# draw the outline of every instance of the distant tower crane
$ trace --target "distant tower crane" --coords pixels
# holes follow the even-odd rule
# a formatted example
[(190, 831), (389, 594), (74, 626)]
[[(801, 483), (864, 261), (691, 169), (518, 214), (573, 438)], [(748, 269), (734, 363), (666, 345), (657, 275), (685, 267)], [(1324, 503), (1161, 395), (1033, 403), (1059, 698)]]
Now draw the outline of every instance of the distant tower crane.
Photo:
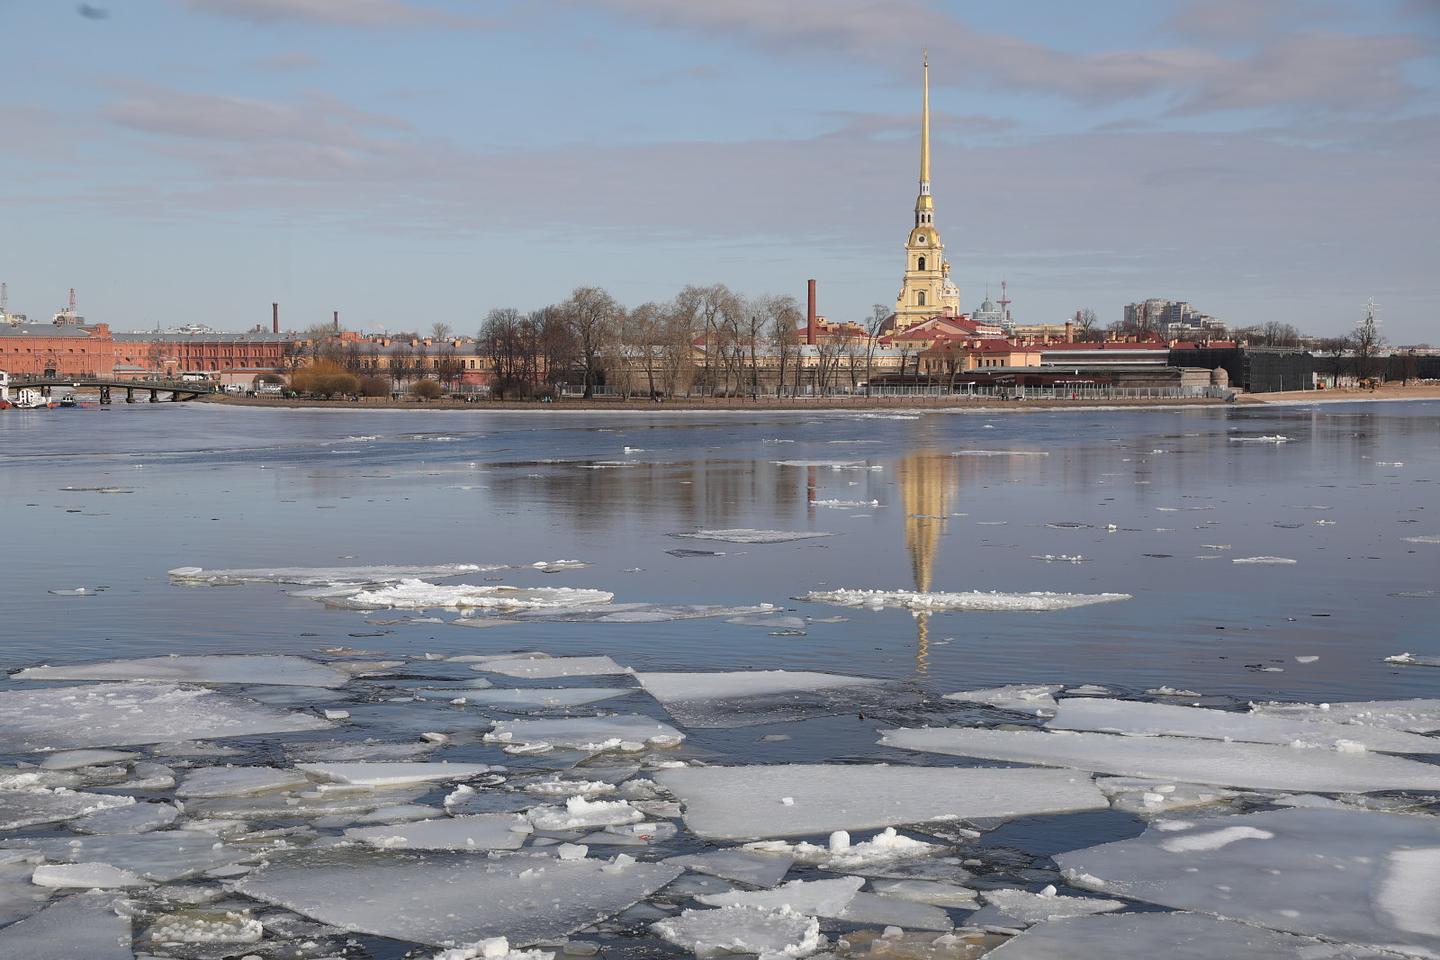
[(1011, 320), (1009, 307), (1012, 301), (1008, 296), (1007, 288), (1008, 282), (1002, 278), (1002, 295), (998, 302), (1007, 325)]

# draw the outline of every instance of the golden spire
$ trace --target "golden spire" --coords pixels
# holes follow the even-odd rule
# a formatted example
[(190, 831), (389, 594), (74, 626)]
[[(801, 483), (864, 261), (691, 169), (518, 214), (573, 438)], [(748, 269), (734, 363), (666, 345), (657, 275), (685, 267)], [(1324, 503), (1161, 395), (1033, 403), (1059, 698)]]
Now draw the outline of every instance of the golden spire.
[(920, 187), (915, 210), (915, 226), (933, 224), (933, 201), (931, 197), (930, 176), (930, 124), (929, 103), (928, 50), (923, 60), (923, 78), (921, 142)]

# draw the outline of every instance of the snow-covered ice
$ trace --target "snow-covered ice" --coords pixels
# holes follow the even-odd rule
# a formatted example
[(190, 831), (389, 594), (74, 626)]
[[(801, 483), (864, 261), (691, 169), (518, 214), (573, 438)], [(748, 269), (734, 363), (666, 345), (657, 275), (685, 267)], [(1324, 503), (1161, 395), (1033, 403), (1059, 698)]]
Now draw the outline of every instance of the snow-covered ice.
[(254, 582), (267, 582), (314, 586), (345, 584), (374, 584), (394, 582), (407, 579), (444, 578), (479, 572), (491, 572), (505, 569), (507, 565), (486, 565), (453, 563), (415, 566), (397, 565), (345, 566), (333, 567), (288, 567), (208, 570), (192, 566), (175, 568), (169, 571), (170, 578), (177, 583), (223, 585)]
[(1317, 704), (1309, 703), (1257, 702), (1251, 704), (1251, 712), (1263, 716), (1351, 725), (1373, 725), (1419, 733), (1440, 732), (1440, 699), (1408, 699), (1400, 700), (1333, 702)]
[(310, 785), (310, 780), (299, 770), (257, 766), (216, 766), (196, 769), (187, 773), (176, 789), (176, 797), (208, 798), (234, 796), (298, 788)]
[(167, 656), (55, 666), (38, 666), (19, 671), (13, 678), (23, 680), (102, 681), (163, 681), (205, 683), (290, 685), (332, 688), (341, 686), (351, 679), (348, 673), (307, 658), (285, 655), (205, 655), (201, 656)]
[(500, 658), (472, 664), (472, 669), (484, 672), (525, 679), (551, 679), (581, 676), (606, 676), (627, 674), (631, 672), (629, 668), (621, 666), (607, 656), (578, 656), (574, 657), (518, 657)]
[(795, 859), (786, 853), (764, 853), (735, 848), (724, 848), (717, 850), (670, 858), (667, 862), (685, 867), (693, 871), (764, 888), (773, 887), (787, 874)]
[(684, 740), (684, 734), (674, 727), (641, 715), (620, 715), (607, 717), (577, 717), (497, 721), (491, 731), (484, 736), (488, 740), (511, 744), (541, 743), (583, 751), (598, 751), (622, 747), (628, 743), (672, 746)]
[(977, 591), (961, 592), (919, 592), (907, 590), (838, 589), (808, 593), (798, 599), (856, 608), (901, 608), (920, 612), (937, 611), (1008, 612), (1044, 612), (1064, 610), (1096, 604), (1132, 599), (1130, 595), (1121, 593), (1086, 594), (1043, 592), (1014, 593)]
[(662, 863), (538, 858), (516, 854), (492, 858), (450, 852), (380, 851), (353, 848), (302, 851), (275, 858), (235, 884), (241, 894), (272, 903), (346, 930), (443, 947), (504, 936), (514, 945), (525, 946), (566, 935), (614, 915), (677, 878), (682, 868)]
[(692, 832), (709, 839), (750, 839), (828, 833), (832, 831), (875, 828), (947, 818), (1019, 816), (1103, 808), (1106, 801), (1086, 776), (1055, 770), (896, 766), (847, 764), (783, 764), (673, 768), (656, 772), (655, 779), (685, 803), (685, 822)]
[(233, 737), (327, 729), (331, 725), (318, 717), (283, 711), (201, 688), (152, 683), (108, 683), (95, 685), (0, 692), (0, 752), (7, 753), (161, 743), (180, 739)]
[(832, 871), (867, 873), (896, 862), (934, 856), (944, 851), (942, 846), (913, 838), (898, 832), (892, 827), (887, 827), (870, 839), (857, 842), (853, 841), (848, 831), (841, 830), (833, 831), (824, 845), (801, 841), (793, 844), (782, 840), (756, 841), (746, 845), (746, 849), (761, 852), (784, 854), (801, 863)]
[(322, 778), (358, 786), (387, 787), (468, 779), (491, 772), (494, 768), (489, 765), (470, 763), (416, 762), (317, 762), (296, 764), (298, 768)]
[(955, 692), (944, 695), (944, 699), (961, 702), (986, 704), (1010, 711), (1035, 715), (1053, 715), (1057, 705), (1053, 695), (1064, 688), (1059, 684), (1036, 684), (1032, 685), (1016, 684), (999, 687)]
[(467, 702), (501, 709), (521, 712), (533, 710), (556, 709), (582, 706), (633, 693), (633, 688), (609, 688), (572, 687), (568, 688), (469, 689), (465, 688), (456, 688), (452, 690), (422, 692), (448, 693), (456, 697), (463, 697)]
[(530, 830), (525, 821), (506, 814), (476, 814), (467, 816), (445, 817), (384, 826), (356, 827), (343, 831), (346, 838), (383, 849), (438, 850), (512, 850), (521, 847)]
[(180, 811), (171, 803), (136, 803), (127, 806), (111, 808), (87, 815), (70, 822), (69, 828), (78, 832), (90, 834), (119, 835), (144, 833), (168, 827), (178, 819)]
[(116, 899), (112, 894), (76, 894), (56, 900), (37, 913), (0, 930), (0, 957), (28, 960), (133, 960), (131, 920), (117, 911)]
[(963, 728), (919, 728), (882, 731), (881, 744), (908, 750), (1077, 769), (1118, 775), (1261, 789), (1330, 792), (1365, 792), (1381, 790), (1440, 790), (1440, 767), (1395, 757), (1362, 753), (1343, 753), (1334, 750), (1168, 737), (1127, 737), (1101, 733), (1016, 731)]
[(55, 889), (105, 889), (148, 886), (150, 882), (128, 870), (103, 863), (76, 863), (72, 864), (43, 864), (36, 867), (31, 882), (39, 886)]
[(339, 598), (331, 596), (330, 603), (343, 598), (344, 605), (364, 609), (421, 609), (436, 608), (473, 610), (480, 609), (504, 612), (534, 609), (565, 608), (595, 603), (608, 603), (614, 599), (614, 594), (601, 590), (565, 587), (518, 587), (506, 585), (440, 585), (417, 579), (405, 579), (392, 584), (355, 592)]
[(568, 799), (563, 807), (546, 805), (534, 808), (526, 814), (535, 829), (549, 831), (561, 831), (632, 824), (644, 819), (643, 813), (624, 800), (591, 800), (581, 796), (573, 796)]
[(121, 763), (138, 758), (138, 754), (127, 751), (105, 750), (94, 749), (66, 751), (48, 754), (40, 762), (40, 768), (47, 770), (69, 770), (83, 767)]
[(213, 836), (196, 831), (172, 830), (125, 836), (35, 837), (5, 840), (0, 848), (41, 852), (48, 860), (70, 863), (106, 863), (130, 870), (150, 880), (167, 882), (255, 857), (264, 847), (233, 847), (217, 842)]
[(1109, 798), (1114, 809), (1143, 816), (1154, 816), (1180, 809), (1226, 802), (1240, 795), (1235, 791), (1209, 785), (1126, 777), (1098, 777), (1095, 782), (1098, 788)]
[(1440, 656), (1426, 655), (1416, 655), (1406, 652), (1399, 654), (1385, 657), (1383, 662), (1407, 665), (1434, 666), (1440, 666)]
[(994, 889), (981, 891), (980, 898), (1006, 918), (1026, 924), (1115, 911), (1125, 907), (1124, 902), (1110, 899), (1059, 896), (1052, 885), (1038, 892), (1015, 889)]
[(744, 528), (729, 528), (725, 529), (699, 529), (691, 532), (675, 533), (670, 535), (679, 538), (747, 544), (769, 544), (799, 541), (832, 536), (829, 532), (809, 531), (792, 531)]
[(133, 798), (74, 791), (62, 788), (29, 790), (0, 789), (0, 830), (13, 830), (36, 825), (60, 822), (93, 813), (134, 803)]
[(1169, 736), (1273, 744), (1302, 744), (1333, 749), (1365, 749), (1392, 753), (1421, 754), (1440, 753), (1440, 739), (1382, 727), (1299, 720), (1180, 705), (1097, 698), (1069, 698), (1059, 701), (1057, 714), (1045, 724), (1051, 729), (1096, 731), (1143, 736)]
[(792, 881), (769, 890), (753, 891), (735, 891), (697, 896), (698, 902), (710, 907), (742, 906), (773, 910), (788, 908), (798, 913), (829, 918), (838, 918), (865, 883), (862, 877), (839, 877), (830, 879)]
[(739, 906), (731, 906), (712, 910), (686, 910), (678, 916), (652, 924), (651, 929), (665, 940), (703, 959), (734, 953), (758, 954), (767, 960), (804, 957), (821, 949), (818, 920), (787, 910), (770, 910)]
[(1440, 822), (1433, 817), (1335, 809), (1285, 809), (1199, 820), (1158, 822), (1137, 838), (1059, 854), (1055, 858), (1072, 882), (1094, 889), (1185, 910), (1195, 910), (1297, 934), (1319, 936), (1428, 956), (1440, 954)]
[(1298, 561), (1292, 558), (1281, 557), (1277, 556), (1255, 556), (1251, 557), (1246, 557), (1232, 558), (1232, 563), (1239, 564), (1264, 565), (1292, 565), (1297, 563)]
[(259, 942), (264, 934), (263, 924), (249, 915), (248, 911), (192, 909), (162, 916), (152, 924), (146, 935), (151, 942), (158, 944), (247, 944)]

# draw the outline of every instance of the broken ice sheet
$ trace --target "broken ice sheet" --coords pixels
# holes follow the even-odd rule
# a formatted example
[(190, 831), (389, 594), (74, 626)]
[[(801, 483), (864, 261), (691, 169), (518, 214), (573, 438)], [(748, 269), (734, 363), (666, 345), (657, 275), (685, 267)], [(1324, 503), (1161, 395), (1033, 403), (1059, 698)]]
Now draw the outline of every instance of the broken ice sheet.
[(95, 893), (73, 895), (56, 900), (39, 912), (0, 930), (0, 957), (29, 960), (133, 960), (131, 921), (118, 913), (115, 895)]
[(866, 881), (860, 877), (840, 877), (838, 878), (806, 881), (796, 880), (769, 890), (755, 891), (738, 891), (701, 895), (695, 898), (702, 904), (713, 907), (744, 906), (770, 910), (776, 910), (787, 907), (798, 913), (829, 918), (839, 917)]
[(773, 887), (787, 874), (794, 861), (790, 855), (754, 852), (736, 848), (727, 848), (712, 851), (669, 858), (666, 862), (682, 866), (694, 871), (763, 888)]
[(310, 785), (311, 781), (299, 770), (257, 766), (247, 767), (218, 766), (201, 768), (188, 772), (176, 790), (176, 797), (209, 798), (235, 796), (298, 788)]
[(1044, 612), (1064, 610), (1096, 604), (1132, 599), (1129, 594), (1117, 593), (1086, 594), (1043, 592), (1013, 593), (977, 591), (963, 592), (920, 592), (905, 590), (837, 589), (805, 594), (797, 599), (849, 607), (874, 609), (899, 608), (922, 612), (939, 611), (996, 612)]
[(477, 565), (456, 563), (414, 566), (388, 565), (325, 567), (288, 567), (208, 570), (198, 567), (179, 567), (169, 571), (170, 578), (177, 583), (223, 585), (253, 582), (266, 582), (321, 586), (343, 584), (374, 584), (421, 578), (444, 578), (479, 572), (491, 572), (506, 569), (504, 564)]
[(700, 529), (690, 532), (670, 534), (672, 537), (744, 544), (769, 544), (800, 541), (808, 539), (830, 537), (831, 533), (814, 531), (792, 531), (740, 528), (730, 529)]
[(504, 585), (436, 585), (423, 580), (407, 579), (393, 584), (357, 591), (345, 596), (332, 596), (325, 598), (331, 604), (363, 609), (424, 609), (435, 608), (458, 609), (481, 609), (507, 612), (531, 609), (564, 608), (594, 603), (608, 603), (615, 597), (612, 593), (593, 589), (562, 587), (519, 587)]
[(652, 924), (651, 929), (663, 939), (702, 958), (734, 953), (757, 954), (769, 960), (803, 957), (818, 950), (821, 944), (818, 920), (787, 910), (771, 910), (741, 906), (730, 906), (712, 910), (686, 910), (678, 916)]
[(816, 834), (955, 818), (1020, 816), (1104, 808), (1107, 802), (1085, 775), (1055, 770), (864, 765), (786, 764), (676, 768), (658, 771), (654, 778), (685, 803), (685, 823), (696, 835), (711, 839), (751, 839)]
[(346, 672), (307, 658), (287, 655), (201, 655), (197, 656), (168, 656), (28, 668), (13, 675), (16, 680), (58, 680), (159, 681), (307, 686), (325, 688), (339, 687), (349, 681), (350, 675)]
[(606, 717), (585, 717), (497, 721), (491, 731), (484, 736), (487, 741), (509, 744), (547, 744), (552, 747), (563, 747), (585, 751), (597, 751), (637, 745), (673, 746), (681, 742), (685, 735), (671, 726), (641, 715), (621, 715)]
[[(1440, 656), (1416, 655), (1407, 652), (1385, 657), (1383, 662), (1407, 665), (1433, 666), (1440, 667)], [(1411, 597), (1417, 594), (1406, 594)]]
[(697, 604), (672, 605), (647, 603), (607, 603), (570, 608), (522, 611), (511, 614), (518, 621), (531, 622), (644, 623), (667, 622), (680, 620), (758, 615), (778, 612), (782, 608), (770, 603), (740, 606)]
[(80, 833), (116, 835), (123, 834), (138, 834), (168, 827), (178, 819), (179, 811), (170, 803), (137, 803), (127, 806), (108, 809), (79, 818), (68, 825), (70, 829)]
[(1063, 896), (1057, 894), (1054, 886), (1047, 886), (1038, 893), (1017, 889), (995, 889), (980, 891), (980, 898), (998, 915), (995, 920), (981, 919), (975, 923), (1002, 922), (1001, 918), (1029, 925), (1047, 921), (1117, 911), (1127, 906), (1124, 902), (1109, 899)]
[(60, 822), (111, 808), (133, 804), (133, 798), (72, 791), (67, 789), (41, 790), (16, 790), (0, 789), (0, 830), (13, 830), (35, 825)]
[(1005, 710), (1033, 715), (1053, 715), (1057, 705), (1053, 695), (1064, 688), (1059, 684), (1042, 684), (1030, 685), (1016, 684), (993, 688), (963, 691), (945, 694), (943, 699), (961, 702), (986, 704)]
[(1153, 823), (1139, 838), (1058, 854), (1055, 858), (1073, 884), (1180, 909), (1201, 911), (1288, 932), (1378, 946), (1404, 953), (1433, 956), (1440, 951), (1440, 923), (1436, 897), (1440, 895), (1440, 822), (1435, 817), (1329, 809), (1286, 809), (1214, 818)]
[(1271, 790), (1293, 790), (1327, 792), (1366, 792), (1382, 790), (1440, 790), (1440, 767), (1390, 756), (1345, 753), (1324, 749), (1162, 737), (1127, 737), (1101, 733), (1014, 731), (965, 728), (883, 729), (881, 744), (907, 750), (1069, 768), (1117, 775)]
[(519, 848), (531, 830), (525, 820), (503, 814), (478, 814), (469, 816), (443, 817), (384, 826), (356, 827), (343, 831), (346, 838), (384, 849), (431, 850), (511, 850)]
[(313, 762), (296, 764), (299, 769), (325, 779), (353, 785), (371, 787), (395, 787), (423, 783), (468, 779), (490, 772), (496, 768), (486, 764), (430, 762), (363, 762)]
[(154, 832), (135, 835), (19, 838), (4, 841), (1, 845), (6, 849), (36, 851), (53, 861), (72, 863), (106, 863), (128, 869), (148, 879), (163, 882), (194, 875), (206, 870), (239, 862), (258, 855), (264, 847), (232, 847), (216, 842), (214, 837), (204, 833), (179, 830)]
[(0, 692), (0, 753), (159, 743), (185, 738), (216, 738), (329, 729), (330, 723), (307, 714), (285, 712), (200, 688), (151, 683), (110, 683), (94, 685)]
[(472, 689), (464, 687), (457, 687), (452, 689), (416, 691), (421, 695), (447, 695), (451, 698), (463, 698), (467, 703), (496, 708), (508, 712), (527, 712), (533, 710), (561, 709), (586, 705), (634, 693), (634, 688), (602, 688), (582, 687), (560, 688)]
[(578, 657), (533, 658), (527, 657), (500, 658), (472, 664), (474, 670), (525, 679), (550, 679), (579, 676), (598, 676), (621, 675), (631, 673), (630, 668), (623, 667), (607, 656), (582, 656)]
[(1295, 744), (1353, 751), (1371, 750), (1394, 753), (1421, 754), (1440, 753), (1440, 739), (1377, 726), (1344, 725), (1317, 721), (1298, 720), (1179, 705), (1098, 698), (1070, 698), (1059, 701), (1057, 714), (1045, 724), (1051, 729), (1097, 731), (1149, 737), (1158, 736), (1188, 737), (1252, 743)]
[(700, 673), (636, 673), (636, 678), (643, 688), (664, 706), (669, 713), (687, 727), (703, 728), (734, 727), (792, 720), (850, 711), (880, 697), (894, 697), (892, 686), (876, 680), (815, 672), (777, 670)]
[(614, 915), (677, 878), (682, 868), (666, 864), (628, 862), (626, 857), (613, 864), (591, 859), (561, 860), (514, 854), (493, 858), (456, 853), (336, 849), (301, 851), (277, 857), (237, 882), (236, 889), (243, 895), (273, 903), (345, 930), (436, 946), (452, 946), (504, 935), (512, 945), (525, 946), (568, 934)]
[(28, 856), (30, 860), (38, 862), (41, 858), (37, 855), (13, 851), (0, 851), (0, 928), (38, 911), (51, 896), (51, 891), (34, 885), (30, 881), (36, 864), (20, 858)]
[(1351, 725), (1372, 725), (1419, 733), (1440, 732), (1440, 699), (1410, 699), (1403, 700), (1340, 702), (1315, 704), (1307, 703), (1258, 702), (1250, 704), (1252, 713), (1263, 716)]
[(1169, 960), (1249, 960), (1254, 957), (1269, 960), (1383, 960), (1396, 954), (1343, 944), (1334, 944), (1303, 938), (1201, 914), (1148, 912), (1094, 915), (1052, 921), (1035, 926), (985, 955), (996, 960), (1073, 960), (1078, 957), (1115, 958), (1165, 958)]
[(1222, 803), (1240, 796), (1238, 792), (1219, 787), (1197, 784), (1169, 782), (1151, 779), (1120, 777), (1098, 777), (1094, 783), (1109, 798), (1114, 809), (1143, 816), (1155, 816), (1178, 809)]
[(566, 831), (587, 828), (623, 825), (635, 823), (643, 819), (643, 814), (624, 800), (590, 800), (582, 796), (569, 797), (564, 807), (547, 805), (534, 808), (526, 814), (530, 822), (537, 830), (552, 831)]

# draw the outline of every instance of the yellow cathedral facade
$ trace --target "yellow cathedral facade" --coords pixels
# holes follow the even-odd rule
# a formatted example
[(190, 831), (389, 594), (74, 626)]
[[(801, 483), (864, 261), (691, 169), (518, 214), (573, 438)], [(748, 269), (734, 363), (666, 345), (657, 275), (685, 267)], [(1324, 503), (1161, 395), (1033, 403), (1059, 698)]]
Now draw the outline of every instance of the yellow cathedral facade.
[(930, 134), (928, 56), (924, 60), (921, 130), (921, 151), (919, 193), (915, 206), (913, 227), (906, 244), (906, 265), (900, 291), (897, 297), (893, 330), (897, 332), (935, 316), (943, 314), (960, 315), (960, 291), (949, 275), (951, 265), (944, 257), (944, 249), (939, 232), (934, 224), (934, 208), (930, 178)]

